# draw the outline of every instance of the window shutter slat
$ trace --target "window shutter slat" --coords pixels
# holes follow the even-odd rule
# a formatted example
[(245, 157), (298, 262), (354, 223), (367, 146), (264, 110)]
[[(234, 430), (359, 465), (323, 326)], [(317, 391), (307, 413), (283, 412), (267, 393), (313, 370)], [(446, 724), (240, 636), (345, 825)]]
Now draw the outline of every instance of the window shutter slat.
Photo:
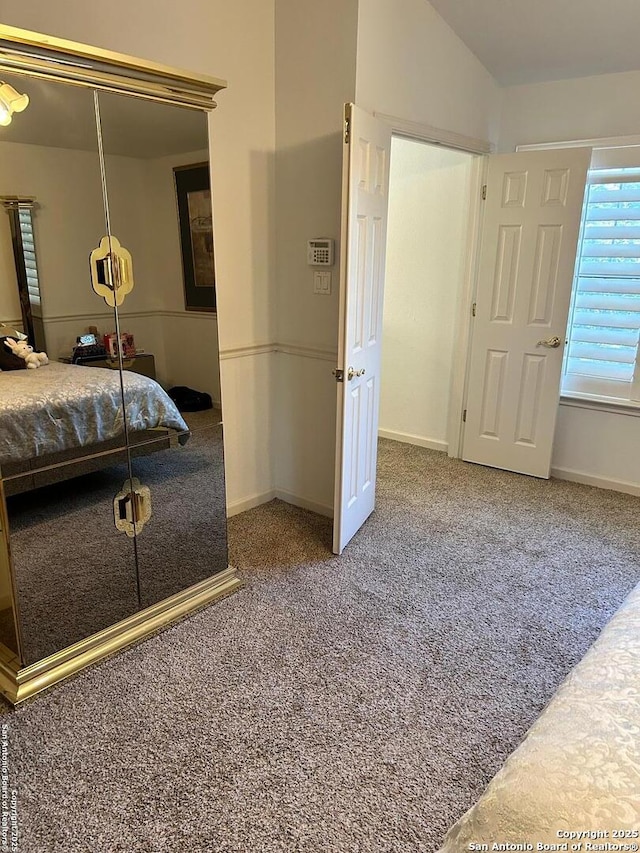
[(613, 263), (591, 258), (581, 260), (579, 271), (580, 276), (594, 276), (605, 277), (609, 274), (618, 277), (640, 277), (640, 264), (632, 260), (621, 260)]
[(636, 345), (628, 346), (613, 345), (613, 344), (592, 343), (576, 341), (572, 341), (569, 348), (569, 358), (577, 358), (620, 363), (624, 365), (635, 364)]
[(585, 359), (569, 358), (567, 361), (567, 371), (572, 374), (603, 379), (607, 379), (618, 380), (626, 382), (631, 382), (633, 378), (634, 368), (634, 364), (624, 364), (617, 362), (610, 362), (602, 360), (589, 360)]
[[(625, 259), (636, 259), (636, 275), (640, 270), (638, 255), (640, 252), (640, 244), (627, 241), (618, 240), (616, 234), (616, 238), (594, 242), (589, 239), (585, 239), (582, 250), (582, 259), (588, 259), (595, 258), (612, 259), (614, 264), (616, 259), (620, 258)], [(615, 275), (615, 270), (611, 268), (610, 272)]]
[[(636, 240), (640, 240), (640, 222), (635, 225), (626, 224), (631, 221), (626, 219), (616, 220), (614, 225), (609, 224), (591, 225), (587, 225), (584, 235), (586, 239), (590, 240), (597, 239)], [(602, 222), (610, 223), (612, 219), (607, 219)]]
[(640, 207), (628, 208), (623, 209), (624, 217), (617, 217), (621, 211), (617, 206), (593, 205), (587, 211), (585, 219), (586, 223), (609, 221), (613, 218), (621, 218), (624, 221), (633, 221), (640, 220)]
[(638, 316), (634, 311), (628, 314), (612, 311), (613, 312), (585, 310), (576, 310), (574, 314), (573, 324), (584, 326), (603, 326), (611, 328), (615, 327), (623, 329), (629, 329), (638, 330)]
[(571, 343), (577, 342), (590, 343), (613, 344), (620, 346), (626, 346), (637, 347), (638, 341), (638, 330), (632, 328), (628, 329), (603, 326), (583, 326), (574, 324), (572, 329), (571, 338)]
[(640, 175), (637, 170), (591, 170), (589, 177), (583, 219), (582, 238), (577, 266), (578, 272), (574, 295), (573, 312), (569, 333), (569, 345), (565, 365), (565, 384), (575, 390), (590, 390), (588, 386), (581, 386), (580, 382), (615, 382), (615, 396), (625, 387), (625, 395), (629, 398), (637, 357), (640, 322)]
[(591, 184), (589, 188), (589, 202), (594, 204), (599, 203), (617, 204), (621, 203), (640, 202), (640, 182), (635, 181), (626, 183), (609, 183)]
[[(575, 303), (577, 309), (582, 309), (602, 311), (619, 311), (626, 314), (630, 312), (636, 312), (640, 314), (640, 293), (636, 294), (622, 294), (599, 291), (591, 291), (589, 292), (578, 292)], [(640, 315), (638, 318), (638, 324), (640, 327)]]
[(580, 277), (578, 283), (578, 292), (582, 293), (597, 292), (602, 292), (604, 286), (607, 292), (617, 294), (634, 294), (640, 292), (640, 278), (626, 277), (627, 278), (593, 277)]

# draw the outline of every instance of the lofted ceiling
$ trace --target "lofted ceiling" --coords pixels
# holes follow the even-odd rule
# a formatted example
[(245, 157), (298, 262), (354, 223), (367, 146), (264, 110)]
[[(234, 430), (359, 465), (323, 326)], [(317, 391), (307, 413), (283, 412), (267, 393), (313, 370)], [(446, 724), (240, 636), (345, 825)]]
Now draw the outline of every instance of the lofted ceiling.
[(428, 0), (431, 4), (500, 84), (505, 85), (553, 80), (634, 70), (640, 69), (640, 0), (516, 0)]

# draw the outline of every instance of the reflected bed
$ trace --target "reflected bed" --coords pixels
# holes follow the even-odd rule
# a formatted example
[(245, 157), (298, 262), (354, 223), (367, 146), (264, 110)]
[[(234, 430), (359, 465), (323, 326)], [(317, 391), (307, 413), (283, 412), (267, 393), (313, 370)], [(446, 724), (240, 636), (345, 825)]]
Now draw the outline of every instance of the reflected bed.
[[(0, 465), (7, 493), (11, 494), (54, 481), (51, 473), (41, 482), (26, 473), (82, 459), (84, 465), (88, 456), (112, 455), (122, 448), (124, 435), (121, 386), (118, 371), (52, 362), (40, 369), (0, 372)], [(177, 432), (180, 443), (185, 443), (189, 436), (188, 427), (172, 400), (157, 382), (139, 374), (123, 371), (123, 382), (128, 428), (135, 443), (149, 445), (148, 450), (152, 453), (155, 444), (167, 447), (169, 430)], [(85, 472), (68, 469), (63, 478)], [(101, 467), (98, 459), (86, 471)]]

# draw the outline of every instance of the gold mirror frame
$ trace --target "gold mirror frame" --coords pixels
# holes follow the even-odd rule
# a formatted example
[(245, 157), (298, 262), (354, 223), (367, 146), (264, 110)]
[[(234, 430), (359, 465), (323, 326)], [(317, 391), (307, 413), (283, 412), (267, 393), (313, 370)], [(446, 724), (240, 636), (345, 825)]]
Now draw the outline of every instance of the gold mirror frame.
[(127, 94), (204, 110), (212, 110), (217, 106), (213, 96), (227, 85), (224, 80), (190, 72), (99, 48), (0, 24), (0, 69), (29, 75), (123, 94)]
[[(207, 111), (217, 107), (213, 96), (227, 85), (225, 81), (98, 48), (0, 24), (0, 70), (35, 77)], [(242, 586), (232, 566), (225, 570), (65, 649), (26, 667), (4, 646), (0, 647), (0, 692), (14, 705), (75, 674), (90, 665), (137, 641), (142, 640), (159, 629), (235, 591)], [(15, 584), (7, 538), (4, 533), (7, 528), (2, 481), (0, 479), (0, 566), (9, 565), (15, 606)]]

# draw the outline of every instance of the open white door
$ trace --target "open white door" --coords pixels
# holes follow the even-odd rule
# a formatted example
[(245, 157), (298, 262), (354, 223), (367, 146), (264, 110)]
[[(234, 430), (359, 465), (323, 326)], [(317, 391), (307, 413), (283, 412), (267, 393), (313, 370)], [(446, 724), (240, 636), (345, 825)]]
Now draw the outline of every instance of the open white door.
[(339, 554), (372, 512), (375, 504), (378, 417), (379, 413), (382, 319), (388, 200), (388, 185), (392, 128), (349, 103), (345, 108), (345, 137), (343, 159), (343, 183), (340, 274), (340, 305), (337, 388), (337, 424), (333, 551)]
[(563, 355), (586, 177), (592, 149), (579, 148), (519, 153), (489, 157), (489, 161), (474, 324), (471, 348), (463, 450), (463, 460), (545, 478), (549, 476), (556, 418), (558, 408)]

